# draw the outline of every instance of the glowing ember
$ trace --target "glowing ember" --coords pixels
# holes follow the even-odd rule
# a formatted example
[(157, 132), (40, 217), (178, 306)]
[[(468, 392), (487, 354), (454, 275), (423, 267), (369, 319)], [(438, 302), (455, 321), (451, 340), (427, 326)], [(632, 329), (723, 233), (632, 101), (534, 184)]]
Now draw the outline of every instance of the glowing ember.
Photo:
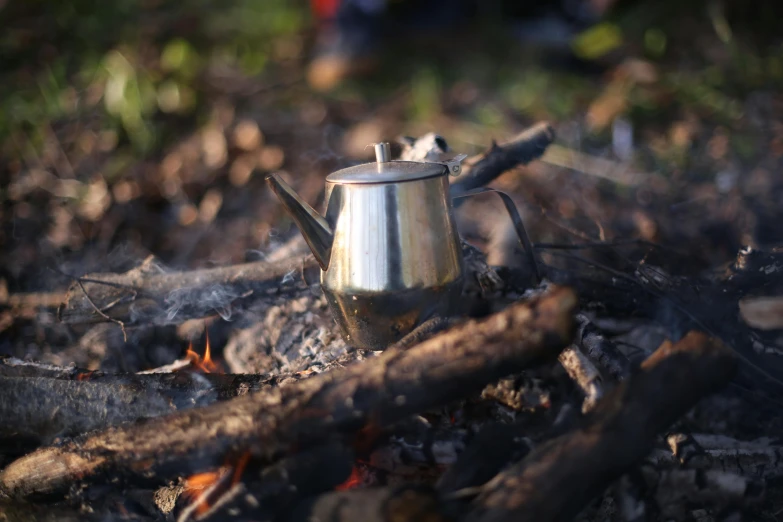
[(360, 471), (358, 467), (354, 464), (350, 475), (346, 481), (334, 488), (339, 491), (348, 490), (353, 489), (363, 484), (363, 479)]
[(89, 380), (92, 376), (94, 372), (90, 371), (91, 372), (86, 372), (77, 374), (76, 377), (77, 381), (85, 381)]

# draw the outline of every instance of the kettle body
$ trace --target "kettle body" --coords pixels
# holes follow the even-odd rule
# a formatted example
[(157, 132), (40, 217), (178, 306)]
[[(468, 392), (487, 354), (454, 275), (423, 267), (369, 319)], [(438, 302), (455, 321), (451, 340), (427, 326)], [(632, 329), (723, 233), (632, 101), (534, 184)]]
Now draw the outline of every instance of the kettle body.
[(393, 161), (379, 164), (379, 176), (363, 176), (360, 170), (345, 169), (327, 177), (326, 192), (328, 199), (325, 219), (334, 234), (328, 266), (321, 273), (321, 284), (332, 311), (348, 343), (353, 346), (381, 349), (395, 342), (422, 322), (435, 315), (448, 315), (462, 290), (464, 264), (449, 191), (448, 168), (442, 164), (431, 164), (422, 172), (422, 163)]
[(494, 189), (478, 188), (455, 195), (450, 192), (449, 175), (459, 175), (464, 154), (444, 162), (390, 161), (388, 144), (375, 144), (377, 162), (341, 169), (326, 177), (326, 215), (322, 216), (306, 203), (276, 173), (267, 177), (268, 184), (297, 225), (321, 268), (321, 285), (335, 319), (348, 343), (357, 348), (384, 349), (433, 316), (449, 316), (457, 309), (464, 282), (464, 264), (461, 241), (455, 223), (452, 199), (494, 192), (504, 201), (537, 278), (539, 272), (533, 249), (511, 197)]

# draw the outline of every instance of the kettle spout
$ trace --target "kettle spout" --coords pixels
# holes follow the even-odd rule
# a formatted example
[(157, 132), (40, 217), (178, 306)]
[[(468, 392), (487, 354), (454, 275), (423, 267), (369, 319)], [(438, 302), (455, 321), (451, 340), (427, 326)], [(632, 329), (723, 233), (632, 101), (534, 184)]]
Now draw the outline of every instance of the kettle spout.
[(267, 183), (277, 196), (285, 209), (293, 219), (320, 266), (324, 271), (328, 268), (333, 240), (333, 233), (327, 222), (319, 213), (300, 198), (288, 184), (283, 181), (279, 175), (271, 174), (266, 179)]

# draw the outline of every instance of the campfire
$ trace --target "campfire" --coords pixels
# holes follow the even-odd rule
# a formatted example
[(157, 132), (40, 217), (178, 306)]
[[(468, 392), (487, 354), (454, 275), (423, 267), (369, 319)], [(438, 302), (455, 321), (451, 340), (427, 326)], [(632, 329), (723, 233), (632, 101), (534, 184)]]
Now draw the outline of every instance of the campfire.
[[(345, 521), (434, 520), (453, 521), (676, 520), (740, 520), (767, 506), (772, 485), (783, 476), (782, 447), (766, 433), (767, 412), (779, 407), (780, 302), (763, 298), (779, 290), (783, 251), (741, 250), (732, 264), (708, 277), (679, 274), (653, 263), (665, 257), (676, 267), (678, 254), (644, 241), (582, 244), (535, 243), (529, 257), (516, 254), (516, 265), (498, 266), (464, 238), (460, 244), (466, 273), (459, 314), (431, 318), (383, 350), (352, 347), (333, 320), (318, 284), (319, 264), (298, 236), (263, 261), (182, 272), (161, 271), (152, 257), (128, 272), (75, 277), (57, 312), (59, 320), (72, 326), (100, 323), (130, 340), (137, 330), (172, 327), (196, 333), (177, 361), (141, 372), (115, 373), (6, 357), (0, 360), (1, 509), (8, 520)], [(507, 170), (539, 158), (554, 138), (552, 129), (544, 123), (467, 161), (464, 174), (452, 182), (452, 194), (483, 187)], [(16, 295), (12, 301), (19, 308), (42, 302), (41, 295)], [(515, 225), (504, 215), (503, 238)], [(540, 275), (528, 260), (540, 261)]]

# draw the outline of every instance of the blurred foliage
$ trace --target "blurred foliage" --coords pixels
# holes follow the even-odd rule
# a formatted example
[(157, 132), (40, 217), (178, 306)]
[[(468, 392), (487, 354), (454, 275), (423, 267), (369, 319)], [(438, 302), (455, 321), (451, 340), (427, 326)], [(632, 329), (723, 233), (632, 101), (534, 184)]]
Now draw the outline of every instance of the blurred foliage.
[(196, 80), (209, 66), (235, 67), (247, 75), (257, 75), (264, 71), (277, 39), (299, 32), (306, 22), (307, 10), (299, 3), (288, 0), (116, 0), (112, 2), (97, 0), (75, 0), (67, 2), (52, 0), (31, 0), (23, 2), (11, 2), (0, 9), (0, 20), (3, 30), (0, 40), (0, 73), (4, 80), (0, 87), (0, 143), (16, 142), (39, 148), (43, 141), (42, 135), (54, 120), (65, 117), (100, 118), (104, 128), (115, 130), (141, 156), (157, 149), (162, 132), (160, 117), (166, 114), (181, 116), (192, 115), (203, 95)]
[[(500, 133), (513, 121), (543, 119), (563, 120), (588, 116), (590, 131), (608, 141), (607, 128), (616, 117), (627, 117), (634, 125), (675, 120), (688, 110), (717, 124), (732, 125), (744, 116), (743, 100), (753, 91), (783, 88), (783, 51), (774, 22), (781, 9), (773, 5), (735, 0), (692, 2), (624, 2), (603, 21), (575, 36), (567, 50), (579, 63), (562, 67), (536, 49), (510, 45), (507, 32), (497, 30), (497, 19), (479, 30), (480, 46), (458, 37), (441, 55), (434, 45), (424, 54), (404, 41), (395, 42), (384, 62), (384, 73), (347, 83), (327, 96), (336, 101), (353, 101), (378, 106), (405, 89), (405, 117), (423, 125), (454, 109), (448, 93), (467, 87), (480, 90), (483, 96), (461, 106), (460, 118)], [(270, 72), (280, 54), (304, 59), (304, 36), (311, 24), (306, 0), (115, 0), (31, 1), (6, 3), (0, 10), (0, 53), (4, 58), (0, 64), (0, 152), (18, 157), (36, 155), (61, 120), (87, 122), (104, 133), (102, 140), (118, 156), (109, 170), (120, 170), (132, 160), (158, 152), (180, 135), (180, 130), (197, 127), (215, 94), (203, 79), (209, 71), (229, 69), (250, 79)], [(625, 72), (617, 75), (618, 65), (630, 58), (644, 62), (651, 73)], [(736, 145), (738, 152), (751, 150), (746, 145)]]

